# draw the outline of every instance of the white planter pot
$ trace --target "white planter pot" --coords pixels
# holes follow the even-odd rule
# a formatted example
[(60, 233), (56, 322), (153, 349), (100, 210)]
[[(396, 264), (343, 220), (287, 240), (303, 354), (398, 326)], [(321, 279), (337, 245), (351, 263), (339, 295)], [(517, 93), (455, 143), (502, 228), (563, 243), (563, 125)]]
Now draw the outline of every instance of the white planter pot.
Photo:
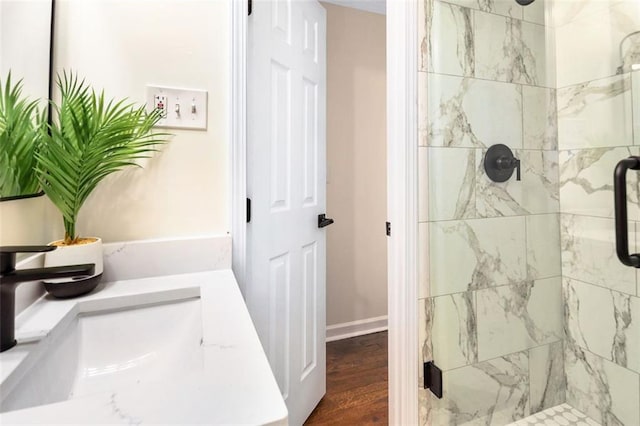
[[(48, 292), (54, 296), (63, 298), (68, 297), (75, 297), (93, 290), (98, 284), (101, 278), (103, 271), (103, 253), (102, 240), (99, 238), (95, 238), (94, 242), (69, 246), (59, 246), (54, 250), (45, 254), (45, 258), (44, 267), (69, 266), (83, 264), (95, 264), (95, 269), (94, 274), (90, 277), (86, 277), (79, 279), (68, 279), (50, 280), (45, 283), (45, 287)], [(53, 246), (56, 242), (48, 244)]]

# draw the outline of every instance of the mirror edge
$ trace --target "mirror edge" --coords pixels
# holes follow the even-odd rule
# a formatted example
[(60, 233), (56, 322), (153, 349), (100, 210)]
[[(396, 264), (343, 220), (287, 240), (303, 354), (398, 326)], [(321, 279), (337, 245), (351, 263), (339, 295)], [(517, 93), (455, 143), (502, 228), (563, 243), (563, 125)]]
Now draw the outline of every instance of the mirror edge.
[[(53, 88), (54, 84), (53, 79), (54, 51), (54, 40), (55, 20), (56, 0), (51, 0), (50, 26), (49, 41), (49, 59), (48, 64), (49, 68), (48, 72), (49, 82), (48, 87), (47, 102), (50, 102), (53, 96)], [(35, 198), (45, 195), (44, 191), (40, 190), (39, 192), (32, 194), (1, 197), (0, 198), (0, 202), (8, 201), (12, 201), (24, 199)], [(47, 118), (48, 123), (50, 124), (52, 120), (52, 108), (48, 105)]]

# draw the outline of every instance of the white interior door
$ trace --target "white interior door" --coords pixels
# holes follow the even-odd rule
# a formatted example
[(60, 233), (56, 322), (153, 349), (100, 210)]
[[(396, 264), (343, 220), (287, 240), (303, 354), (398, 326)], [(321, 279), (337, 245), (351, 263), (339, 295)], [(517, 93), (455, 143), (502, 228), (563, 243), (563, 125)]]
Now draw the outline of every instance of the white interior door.
[(326, 12), (316, 0), (254, 0), (248, 22), (247, 141), (247, 192), (252, 201), (252, 216), (247, 228), (247, 304), (266, 353), (289, 410), (290, 425), (301, 425), (325, 393), (326, 259), (325, 229), (318, 229), (318, 215), (326, 211)]

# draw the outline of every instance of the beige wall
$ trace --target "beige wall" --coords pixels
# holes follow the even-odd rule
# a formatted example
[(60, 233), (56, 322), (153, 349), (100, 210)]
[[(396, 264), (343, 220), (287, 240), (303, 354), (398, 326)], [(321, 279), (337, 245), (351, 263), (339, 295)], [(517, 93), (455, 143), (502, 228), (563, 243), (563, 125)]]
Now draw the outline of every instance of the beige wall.
[[(208, 131), (170, 130), (176, 135), (158, 156), (146, 162), (144, 169), (130, 169), (108, 178), (99, 186), (80, 212), (78, 233), (101, 236), (106, 242), (155, 238), (165, 238), (224, 233), (229, 230), (228, 123), (229, 54), (228, 1), (166, 0), (60, 0), (56, 4), (55, 70), (72, 69), (84, 77), (98, 89), (104, 89), (110, 97), (128, 97), (135, 102), (146, 102), (146, 84), (203, 89), (209, 93)], [(58, 234), (62, 233), (61, 216), (52, 209), (48, 215)]]
[[(80, 212), (78, 231), (82, 234), (101, 236), (106, 242), (155, 238), (165, 238), (224, 233), (229, 230), (228, 123), (227, 98), (229, 81), (228, 22), (228, 1), (164, 0), (155, 1), (137, 0), (60, 0), (56, 4), (55, 70), (72, 69), (112, 97), (127, 97), (136, 102), (144, 102), (146, 83), (209, 90), (208, 131), (189, 131), (171, 130), (176, 135), (158, 156), (146, 162), (144, 169), (130, 169), (109, 177), (99, 186)], [(45, 197), (35, 199), (0, 203), (0, 244), (24, 244), (43, 243), (62, 236), (62, 217)]]
[(0, 202), (0, 245), (34, 245), (43, 244), (51, 241), (49, 228), (46, 219), (46, 207), (49, 202), (45, 197), (33, 198)]
[(327, 215), (337, 220), (327, 231), (327, 324), (331, 325), (387, 315), (387, 297), (386, 238), (384, 232), (386, 217), (386, 109), (385, 16), (323, 3), (327, 11), (327, 162), (328, 169), (327, 198)]
[[(173, 131), (175, 137), (160, 155), (146, 163), (145, 169), (128, 170), (112, 176), (102, 183), (81, 210), (78, 231), (85, 235), (99, 235), (107, 242), (156, 238), (166, 238), (225, 233), (229, 228), (228, 123), (227, 96), (229, 83), (228, 20), (228, 0), (201, 1), (189, 0), (57, 0), (56, 8), (55, 66), (57, 70), (72, 69), (112, 97), (128, 97), (135, 102), (144, 102), (146, 83), (205, 89), (209, 92), (208, 131)], [(44, 244), (63, 235), (61, 216), (46, 197), (0, 202), (0, 245), (27, 244)], [(22, 286), (18, 289), (17, 304), (18, 312), (39, 294), (34, 286)]]

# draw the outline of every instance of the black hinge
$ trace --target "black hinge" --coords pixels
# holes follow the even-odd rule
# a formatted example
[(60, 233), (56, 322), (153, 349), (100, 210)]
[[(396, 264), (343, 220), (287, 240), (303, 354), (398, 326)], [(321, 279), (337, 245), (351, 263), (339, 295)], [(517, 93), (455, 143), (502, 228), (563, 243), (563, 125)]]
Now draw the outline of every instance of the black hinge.
[(437, 398), (442, 399), (443, 395), (443, 391), (442, 372), (432, 361), (423, 363), (424, 389), (429, 389)]
[(246, 222), (249, 223), (250, 223), (251, 219), (251, 200), (252, 199), (248, 198), (246, 200)]
[(252, 0), (248, 0), (248, 15), (251, 15), (252, 11)]
[(391, 236), (391, 224), (390, 222), (386, 222), (386, 234), (387, 236)]

